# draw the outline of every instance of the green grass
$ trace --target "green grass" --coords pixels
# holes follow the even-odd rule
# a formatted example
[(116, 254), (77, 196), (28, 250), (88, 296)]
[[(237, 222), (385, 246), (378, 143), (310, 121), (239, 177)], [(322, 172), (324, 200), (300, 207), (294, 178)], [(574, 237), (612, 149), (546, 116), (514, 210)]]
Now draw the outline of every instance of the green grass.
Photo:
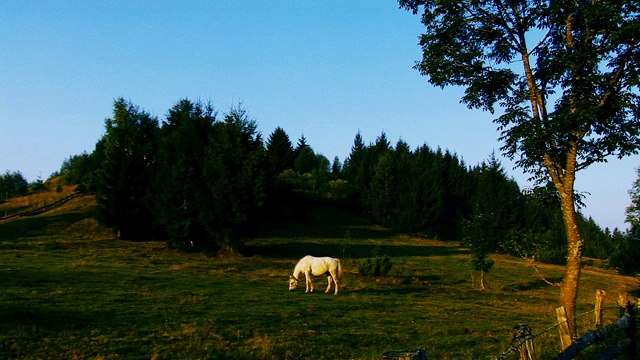
[[(311, 209), (307, 224), (272, 224), (246, 245), (249, 256), (230, 255), (222, 256), (180, 252), (166, 247), (163, 242), (127, 242), (115, 239), (109, 231), (101, 228), (91, 219), (92, 199), (81, 196), (60, 209), (42, 215), (0, 222), (0, 359), (381, 359), (381, 352), (425, 346), (431, 359), (493, 359), (508, 348), (516, 323), (528, 323), (536, 334), (555, 324), (554, 308), (558, 306), (558, 290), (543, 283), (525, 261), (505, 256), (495, 256), (496, 263), (487, 278), (487, 291), (478, 290), (478, 275), (469, 271), (468, 252), (453, 244), (399, 234), (376, 226), (339, 210), (321, 206)], [(344, 270), (340, 295), (287, 290), (287, 280), (297, 260), (305, 254), (341, 256)], [(618, 293), (635, 291), (636, 280), (589, 267), (583, 273), (578, 312), (591, 310), (597, 288), (610, 291), (605, 305), (614, 305)], [(357, 275), (358, 262), (377, 253), (391, 256), (394, 265), (388, 277), (376, 278)], [(560, 349), (555, 328), (535, 339), (540, 358), (550, 358)], [(561, 279), (563, 268), (544, 265), (543, 270), (551, 279)], [(593, 315), (579, 318), (581, 330), (588, 331)], [(614, 320), (618, 310), (610, 308), (604, 318)], [(316, 287), (323, 290), (327, 279), (315, 278)]]

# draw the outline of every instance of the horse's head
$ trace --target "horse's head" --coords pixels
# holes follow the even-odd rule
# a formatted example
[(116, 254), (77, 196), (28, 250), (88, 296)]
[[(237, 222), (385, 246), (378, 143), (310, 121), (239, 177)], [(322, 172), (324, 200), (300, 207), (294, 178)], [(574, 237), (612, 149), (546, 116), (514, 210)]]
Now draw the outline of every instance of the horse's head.
[(289, 279), (289, 291), (292, 291), (297, 287), (298, 283), (297, 279), (292, 276), (290, 276)]

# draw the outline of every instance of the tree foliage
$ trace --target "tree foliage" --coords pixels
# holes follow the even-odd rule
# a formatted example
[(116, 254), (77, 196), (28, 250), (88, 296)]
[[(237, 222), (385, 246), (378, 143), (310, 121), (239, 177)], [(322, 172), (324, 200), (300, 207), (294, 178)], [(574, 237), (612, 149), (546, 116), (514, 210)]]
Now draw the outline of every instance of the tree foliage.
[(288, 135), (284, 129), (278, 126), (268, 137), (266, 144), (266, 148), (268, 165), (268, 170), (274, 177), (281, 173), (285, 170), (294, 168), (295, 153), (292, 144)]
[[(378, 223), (398, 230), (452, 238), (459, 232), (460, 222), (468, 212), (468, 202), (471, 188), (464, 185), (471, 183), (471, 174), (457, 156), (448, 152), (434, 151), (424, 145), (412, 151), (407, 143), (400, 140), (393, 149), (383, 132), (369, 147), (365, 145), (359, 132), (355, 138), (351, 153), (344, 166), (342, 176), (350, 185), (350, 200), (359, 205), (359, 209)], [(445, 187), (452, 184), (450, 190)]]
[(215, 234), (219, 244), (223, 249), (235, 251), (241, 250), (243, 242), (256, 226), (259, 220), (260, 211), (264, 203), (266, 194), (265, 163), (265, 157), (264, 146), (255, 121), (249, 118), (245, 110), (241, 108), (235, 108), (226, 114), (223, 121), (214, 124), (213, 132), (210, 146), (207, 150), (207, 160), (204, 165), (207, 181), (207, 188), (211, 195), (209, 199), (212, 215), (207, 221), (211, 232)]
[(513, 179), (508, 179), (501, 165), (492, 153), (488, 163), (483, 163), (474, 170), (476, 185), (472, 195), (470, 220), (464, 222), (462, 243), (470, 248), (473, 269), (481, 272), (481, 289), (485, 288), (485, 273), (489, 272), (494, 262), (488, 256), (497, 251), (510, 252), (514, 244), (518, 244), (520, 236), (525, 225), (525, 204), (518, 186)]
[(161, 139), (153, 184), (156, 222), (164, 228), (172, 246), (180, 247), (187, 246), (198, 249), (208, 249), (214, 242), (207, 229), (207, 215), (210, 211), (210, 195), (206, 186), (208, 177), (203, 168), (207, 158), (207, 151), (212, 135), (216, 114), (210, 104), (195, 103), (187, 99), (182, 99), (170, 109), (163, 124)]
[(626, 222), (630, 225), (632, 229), (636, 229), (640, 230), (640, 168), (636, 168), (637, 179), (633, 183), (631, 189), (629, 190), (629, 194), (631, 198), (631, 204), (627, 207), (626, 212)]
[(265, 195), (265, 183), (264, 148), (260, 137), (257, 133), (255, 122), (247, 117), (246, 111), (240, 108), (233, 109), (219, 121), (212, 105), (182, 99), (168, 113), (162, 128), (162, 138), (154, 183), (155, 201), (155, 212), (158, 222), (166, 230), (171, 246), (216, 252), (222, 249), (237, 251), (241, 249), (242, 243), (254, 224)]
[(637, 262), (640, 257), (640, 168), (636, 169), (637, 178), (633, 183), (629, 193), (631, 199), (631, 203), (626, 210), (626, 222), (630, 225), (630, 229), (624, 233), (615, 229), (613, 235), (613, 250), (611, 248), (610, 265), (618, 270), (622, 273), (630, 275), (636, 275), (640, 273), (640, 264)]
[(244, 239), (258, 221), (258, 215), (263, 204), (266, 190), (265, 150), (255, 122), (247, 117), (246, 111), (240, 108), (233, 109), (219, 122), (211, 104), (181, 100), (169, 110), (161, 129), (156, 119), (125, 100), (119, 98), (114, 105), (114, 118), (106, 121), (107, 132), (98, 143), (92, 157), (101, 160), (95, 172), (99, 219), (106, 225), (115, 229), (126, 239), (151, 239), (158, 235), (166, 236), (171, 245), (195, 250), (216, 251), (222, 249), (239, 250)]
[(29, 185), (27, 181), (24, 177), (20, 171), (9, 172), (8, 169), (4, 174), (0, 176), (0, 199), (5, 200), (11, 197), (24, 195), (28, 193), (29, 189)]
[(96, 197), (98, 205), (97, 212), (98, 217), (104, 224), (117, 230), (121, 238), (128, 239), (139, 239), (151, 237), (153, 225), (152, 207), (149, 189), (156, 152), (158, 137), (158, 123), (157, 119), (121, 97), (114, 102), (114, 111), (113, 118), (105, 119), (106, 131), (100, 148), (102, 152), (101, 161), (97, 168)]

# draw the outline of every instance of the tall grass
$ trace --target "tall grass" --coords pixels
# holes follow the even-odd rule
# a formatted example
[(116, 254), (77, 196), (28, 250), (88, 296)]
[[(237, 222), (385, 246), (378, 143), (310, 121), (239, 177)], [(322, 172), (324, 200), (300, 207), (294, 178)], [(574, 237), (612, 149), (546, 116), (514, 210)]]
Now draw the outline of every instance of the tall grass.
[[(558, 290), (543, 283), (525, 261), (505, 256), (494, 256), (496, 263), (487, 280), (487, 290), (481, 291), (468, 263), (469, 253), (454, 244), (394, 233), (335, 209), (322, 207), (311, 209), (306, 224), (272, 224), (247, 244), (248, 256), (232, 255), (220, 256), (174, 251), (160, 242), (126, 242), (115, 239), (110, 231), (99, 227), (91, 218), (92, 202), (90, 196), (73, 199), (60, 211), (0, 223), (0, 358), (52, 359), (381, 359), (381, 352), (425, 346), (431, 359), (493, 359), (508, 348), (516, 323), (528, 323), (536, 334), (555, 324), (554, 309), (558, 304)], [(287, 280), (297, 260), (305, 254), (342, 256), (344, 271), (340, 295), (287, 291)], [(610, 291), (605, 304), (612, 307), (617, 293), (634, 291), (636, 280), (589, 266), (583, 273), (578, 312), (591, 310), (596, 288)], [(386, 278), (367, 277), (357, 273), (358, 262), (377, 253), (393, 258), (393, 267)], [(560, 348), (555, 328), (535, 339), (541, 356), (553, 356)], [(563, 275), (562, 267), (542, 265), (544, 273), (557, 280)], [(588, 330), (592, 317), (580, 318), (581, 330)], [(604, 317), (611, 320), (617, 317), (617, 310), (610, 307)], [(322, 285), (327, 279), (318, 276), (314, 282)]]

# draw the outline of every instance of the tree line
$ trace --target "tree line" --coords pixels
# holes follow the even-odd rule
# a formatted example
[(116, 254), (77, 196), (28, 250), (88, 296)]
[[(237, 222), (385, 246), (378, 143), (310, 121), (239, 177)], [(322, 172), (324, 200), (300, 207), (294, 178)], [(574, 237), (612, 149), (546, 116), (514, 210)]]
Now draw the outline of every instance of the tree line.
[[(337, 156), (331, 163), (323, 154), (316, 154), (303, 135), (294, 146), (285, 130), (278, 126), (265, 140), (257, 129), (257, 124), (241, 106), (221, 115), (210, 104), (183, 99), (172, 107), (161, 121), (123, 98), (114, 101), (113, 117), (105, 120), (106, 131), (92, 153), (72, 156), (64, 162), (59, 173), (69, 183), (79, 184), (79, 189), (95, 193), (98, 204), (96, 217), (103, 224), (114, 229), (121, 238), (133, 240), (166, 239), (171, 246), (189, 250), (215, 252), (223, 250), (241, 251), (245, 241), (266, 221), (295, 221), (304, 218), (305, 199), (318, 198), (328, 199), (381, 225), (400, 231), (435, 238), (459, 240), (472, 250), (474, 268), (488, 272), (492, 265), (489, 255), (496, 252), (536, 258), (540, 261), (561, 264), (566, 260), (566, 244), (564, 226), (557, 195), (552, 186), (523, 191), (510, 177), (493, 154), (482, 164), (468, 166), (455, 153), (422, 145), (413, 150), (403, 139), (392, 145), (383, 132), (374, 142), (366, 144), (360, 133), (356, 133), (350, 153), (342, 164)], [(605, 260), (610, 265), (632, 272), (637, 270), (630, 248), (637, 249), (635, 231), (623, 232), (600, 228), (594, 221), (579, 214), (580, 228), (585, 241), (585, 255)]]

